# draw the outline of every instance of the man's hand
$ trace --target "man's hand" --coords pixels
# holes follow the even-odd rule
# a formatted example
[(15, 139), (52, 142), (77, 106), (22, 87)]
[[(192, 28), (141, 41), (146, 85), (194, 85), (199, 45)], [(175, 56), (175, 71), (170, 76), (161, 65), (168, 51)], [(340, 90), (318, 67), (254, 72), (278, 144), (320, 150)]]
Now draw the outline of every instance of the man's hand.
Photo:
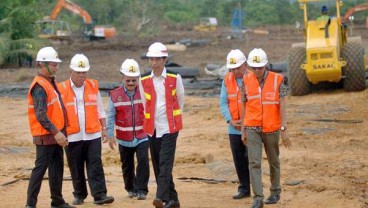
[(281, 136), (283, 145), (287, 148), (291, 146), (291, 141), (287, 135), (286, 131), (281, 131)]
[(109, 145), (112, 150), (114, 150), (116, 145), (116, 142), (114, 138), (113, 137), (109, 137), (108, 140)]
[(236, 130), (240, 131), (241, 129), (241, 124), (242, 124), (241, 120), (231, 120), (230, 119), (229, 124), (235, 128)]
[(54, 137), (57, 143), (58, 144), (63, 147), (66, 147), (68, 145), (68, 141), (64, 134), (63, 133), (59, 131)]
[(107, 130), (106, 129), (102, 129), (101, 134), (102, 134), (101, 137), (103, 143), (109, 142), (108, 141), (107, 134)]

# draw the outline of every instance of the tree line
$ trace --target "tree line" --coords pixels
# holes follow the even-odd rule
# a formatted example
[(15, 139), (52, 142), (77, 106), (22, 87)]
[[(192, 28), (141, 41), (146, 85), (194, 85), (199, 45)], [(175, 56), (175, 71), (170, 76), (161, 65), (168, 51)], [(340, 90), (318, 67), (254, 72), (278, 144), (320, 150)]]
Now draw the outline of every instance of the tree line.
[[(256, 27), (266, 25), (286, 25), (295, 24), (296, 20), (302, 22), (302, 11), (300, 10), (298, 1), (292, 0), (73, 0), (73, 2), (85, 9), (91, 16), (95, 24), (110, 24), (115, 26), (120, 34), (139, 34), (143, 35), (156, 34), (160, 32), (158, 25), (177, 26), (188, 29), (197, 24), (201, 17), (216, 17), (220, 26), (229, 26), (233, 17), (233, 13), (236, 9), (241, 11), (242, 26), (247, 27)], [(58, 0), (0, 0), (0, 66), (9, 65), (17, 65), (21, 60), (30, 55), (34, 55), (39, 45), (43, 44), (42, 40), (39, 40), (35, 31), (34, 23), (49, 15), (56, 4)], [(81, 29), (83, 25), (82, 18), (64, 9), (58, 15), (59, 19), (68, 22), (72, 29), (76, 31)], [(357, 4), (365, 3), (367, 0), (349, 0), (343, 2), (342, 15), (351, 7)], [(312, 5), (310, 10), (312, 15), (318, 15), (320, 12), (320, 5)], [(357, 14), (357, 19), (366, 17), (366, 13), (361, 14)]]

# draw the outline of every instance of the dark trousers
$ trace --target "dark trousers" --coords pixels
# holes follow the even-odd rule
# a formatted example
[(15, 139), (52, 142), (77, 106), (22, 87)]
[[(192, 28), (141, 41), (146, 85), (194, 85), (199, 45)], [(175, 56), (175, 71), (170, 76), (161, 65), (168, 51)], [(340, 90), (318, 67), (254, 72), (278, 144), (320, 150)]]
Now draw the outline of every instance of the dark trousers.
[(173, 181), (172, 173), (175, 155), (177, 136), (178, 138), (178, 132), (176, 133), (163, 135), (161, 138), (156, 138), (156, 133), (151, 137), (149, 137), (150, 148), (151, 158), (157, 185), (156, 197), (161, 199), (166, 202), (173, 200), (178, 201), (178, 195), (175, 189), (175, 185)]
[(86, 182), (86, 178), (84, 170), (86, 164), (86, 170), (88, 178), (88, 182), (91, 192), (91, 193), (95, 200), (99, 200), (103, 196), (105, 196), (107, 192), (104, 173), (101, 157), (101, 138), (97, 138), (97, 139), (85, 141), (70, 142), (66, 149), (66, 153), (71, 174), (74, 191), (73, 194), (75, 198), (85, 199), (88, 194)]
[(65, 203), (62, 194), (62, 186), (64, 166), (63, 155), (63, 150), (61, 146), (57, 145), (36, 145), (36, 155), (35, 166), (32, 171), (28, 186), (27, 195), (27, 205), (32, 206), (36, 206), (37, 202), (37, 198), (40, 191), (43, 178), (46, 171), (48, 169), (49, 184), (51, 195), (51, 206), (58, 206)]
[(241, 139), (241, 135), (231, 134), (229, 134), (230, 145), (234, 163), (239, 181), (238, 192), (246, 193), (250, 193), (250, 179), (248, 163), (247, 146), (244, 145)]
[[(121, 165), (125, 186), (125, 190), (130, 191), (137, 193), (141, 193), (146, 194), (148, 193), (148, 185), (150, 172), (149, 167), (148, 149), (149, 145), (148, 141), (140, 143), (137, 147), (125, 147), (119, 144), (120, 161), (121, 159), (122, 165)], [(137, 162), (136, 173), (135, 168), (134, 156), (136, 152)]]

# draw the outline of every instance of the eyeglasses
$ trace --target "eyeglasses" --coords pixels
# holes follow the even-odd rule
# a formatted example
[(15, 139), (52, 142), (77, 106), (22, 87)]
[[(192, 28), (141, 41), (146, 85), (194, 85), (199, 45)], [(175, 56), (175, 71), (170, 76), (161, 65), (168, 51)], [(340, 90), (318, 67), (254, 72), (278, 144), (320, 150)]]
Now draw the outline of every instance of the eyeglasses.
[(127, 83), (131, 83), (129, 82), (134, 83), (138, 81), (135, 79), (131, 79), (133, 80), (126, 79), (125, 82)]

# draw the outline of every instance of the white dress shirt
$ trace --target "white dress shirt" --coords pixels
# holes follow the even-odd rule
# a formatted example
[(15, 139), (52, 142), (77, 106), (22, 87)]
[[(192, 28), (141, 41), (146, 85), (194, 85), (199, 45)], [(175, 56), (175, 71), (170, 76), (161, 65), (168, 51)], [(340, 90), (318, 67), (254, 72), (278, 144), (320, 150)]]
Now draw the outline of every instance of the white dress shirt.
[[(100, 131), (95, 133), (90, 134), (86, 133), (85, 129), (86, 127), (85, 122), (85, 118), (84, 97), (84, 91), (85, 85), (84, 83), (81, 87), (77, 88), (71, 79), (70, 78), (72, 88), (75, 94), (76, 104), (76, 110), (78, 114), (80, 130), (78, 133), (68, 135), (68, 142), (84, 141), (96, 139), (101, 137), (101, 133)], [(99, 119), (104, 118), (106, 118), (106, 113), (105, 113), (103, 104), (100, 92), (98, 92), (97, 99), (97, 105), (98, 117)]]
[[(156, 131), (156, 137), (159, 138), (163, 136), (164, 134), (169, 133), (169, 126), (167, 116), (166, 108), (165, 87), (165, 83), (164, 83), (166, 76), (166, 68), (164, 68), (161, 75), (159, 76), (155, 76), (152, 70), (150, 77), (152, 78), (155, 91), (157, 96), (155, 108), (154, 123)], [(183, 112), (184, 102), (184, 88), (181, 76), (177, 74), (176, 88), (176, 92), (178, 99), (179, 105), (181, 109), (181, 112)], [(145, 106), (146, 101), (142, 84), (140, 81), (141, 96), (143, 100), (144, 106)]]

